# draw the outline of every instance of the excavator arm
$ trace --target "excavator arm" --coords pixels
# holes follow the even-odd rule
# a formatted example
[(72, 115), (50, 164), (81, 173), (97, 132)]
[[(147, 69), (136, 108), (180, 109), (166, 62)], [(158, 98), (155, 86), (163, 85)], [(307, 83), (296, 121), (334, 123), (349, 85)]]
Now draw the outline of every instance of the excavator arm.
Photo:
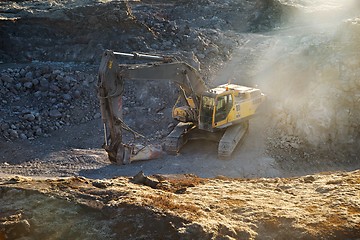
[[(172, 58), (134, 53), (120, 53), (107, 50), (102, 57), (99, 70), (98, 91), (103, 124), (104, 124), (104, 147), (108, 154), (110, 161), (119, 164), (125, 164), (137, 160), (146, 160), (159, 157), (161, 151), (158, 147), (148, 146), (140, 150), (136, 150), (131, 146), (124, 144), (122, 138), (123, 129), (126, 129), (122, 114), (122, 97), (124, 89), (124, 80), (143, 80), (172, 81), (176, 83), (180, 88), (187, 103), (197, 116), (200, 105), (200, 97), (202, 93), (208, 89), (197, 70), (186, 63), (175, 61)], [(138, 59), (158, 61), (146, 64), (118, 65), (116, 55)], [(191, 98), (194, 104), (188, 103)]]
[(104, 53), (100, 63), (98, 79), (98, 96), (100, 103), (100, 107), (104, 129), (104, 143), (103, 148), (107, 151), (110, 161), (114, 163), (127, 163), (130, 157), (131, 147), (126, 145), (122, 142), (123, 128), (121, 120), (122, 118), (122, 97), (124, 89), (123, 81), (119, 77), (119, 68), (114, 55), (108, 51)]

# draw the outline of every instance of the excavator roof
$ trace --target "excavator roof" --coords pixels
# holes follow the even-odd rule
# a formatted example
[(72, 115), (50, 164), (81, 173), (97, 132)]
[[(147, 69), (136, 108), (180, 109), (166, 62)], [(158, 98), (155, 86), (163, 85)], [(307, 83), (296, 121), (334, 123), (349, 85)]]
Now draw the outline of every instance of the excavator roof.
[(258, 89), (244, 86), (233, 84), (225, 84), (218, 86), (207, 91), (210, 93), (215, 94), (217, 94), (215, 95), (221, 94), (227, 91), (232, 90), (238, 91), (240, 93), (251, 92), (255, 91), (259, 91)]

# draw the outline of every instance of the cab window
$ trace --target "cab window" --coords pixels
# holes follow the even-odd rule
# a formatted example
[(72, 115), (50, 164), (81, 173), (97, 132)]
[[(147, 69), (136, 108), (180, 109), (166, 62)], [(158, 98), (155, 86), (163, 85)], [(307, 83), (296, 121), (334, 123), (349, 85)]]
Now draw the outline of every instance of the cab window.
[(216, 102), (215, 122), (217, 122), (225, 120), (230, 111), (232, 107), (233, 103), (232, 95), (227, 95), (218, 97)]
[(211, 122), (214, 106), (214, 98), (205, 96), (203, 96), (202, 99), (201, 106), (201, 110), (202, 114), (200, 115), (202, 119), (201, 119), (203, 123), (211, 124)]

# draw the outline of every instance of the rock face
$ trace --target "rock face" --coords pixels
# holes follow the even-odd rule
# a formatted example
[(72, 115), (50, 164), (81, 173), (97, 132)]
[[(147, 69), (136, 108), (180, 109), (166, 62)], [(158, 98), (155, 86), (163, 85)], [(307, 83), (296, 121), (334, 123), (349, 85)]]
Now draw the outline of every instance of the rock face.
[[(17, 233), (30, 239), (48, 238), (56, 236), (61, 238), (104, 239), (219, 239), (355, 239), (360, 236), (360, 200), (359, 191), (360, 171), (355, 172), (314, 175), (288, 179), (229, 179), (222, 177), (215, 179), (202, 179), (192, 175), (156, 175), (151, 177), (151, 187), (134, 183), (128, 179), (120, 177), (109, 180), (94, 180), (83, 178), (72, 178), (57, 180), (35, 180), (16, 177), (1, 180), (1, 197), (4, 201), (0, 209), (2, 213), (15, 212), (22, 208), (22, 214), (11, 220), (23, 230)], [(5, 230), (3, 218), (0, 218), (0, 234), (6, 237), (11, 233)]]
[(310, 34), (306, 36), (296, 38), (288, 38), (288, 43), (282, 42), (284, 48), (292, 49), (292, 53), (284, 52), (284, 57), (281, 58), (261, 77), (268, 80), (264, 85), (264, 91), (269, 91), (269, 98), (275, 109), (271, 117), (281, 136), (299, 137), (303, 142), (322, 149), (331, 148), (335, 150), (354, 150), (359, 149), (360, 144), (359, 125), (360, 112), (358, 107), (359, 93), (360, 60), (357, 55), (356, 49), (360, 48), (359, 41), (360, 22), (358, 18), (345, 21), (338, 26), (336, 31), (325, 30), (322, 34)]

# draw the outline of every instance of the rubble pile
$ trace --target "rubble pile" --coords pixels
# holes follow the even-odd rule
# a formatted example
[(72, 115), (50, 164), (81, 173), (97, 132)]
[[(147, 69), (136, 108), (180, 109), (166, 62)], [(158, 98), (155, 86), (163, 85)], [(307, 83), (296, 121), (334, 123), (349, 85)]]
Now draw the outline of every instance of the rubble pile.
[[(90, 71), (71, 70), (71, 67), (59, 68), (46, 64), (41, 66), (33, 65), (20, 68), (9, 68), (0, 72), (0, 96), (2, 100), (0, 104), (0, 134), (6, 140), (26, 139), (31, 140), (41, 136), (50, 137), (52, 132), (65, 126), (78, 125), (101, 117), (96, 90), (97, 77), (95, 71), (91, 71), (92, 66), (88, 66)], [(163, 84), (161, 88), (157, 87), (159, 83), (150, 82), (127, 82), (123, 98), (124, 102), (124, 116), (129, 126), (140, 132), (153, 140), (167, 135), (169, 130), (167, 126), (172, 126), (171, 109), (177, 98), (177, 87), (170, 82)], [(164, 94), (166, 92), (173, 94)]]
[(18, 138), (31, 140), (39, 136), (49, 137), (51, 132), (60, 128), (65, 125), (69, 125), (83, 123), (95, 118), (100, 118), (95, 90), (96, 78), (94, 75), (78, 71), (73, 71), (55, 68), (48, 65), (42, 66), (27, 66), (23, 68), (11, 68), (1, 71), (0, 76), (0, 99), (1, 97), (0, 110), (1, 114), (0, 121), (0, 127), (2, 136), (6, 139), (13, 140)]

